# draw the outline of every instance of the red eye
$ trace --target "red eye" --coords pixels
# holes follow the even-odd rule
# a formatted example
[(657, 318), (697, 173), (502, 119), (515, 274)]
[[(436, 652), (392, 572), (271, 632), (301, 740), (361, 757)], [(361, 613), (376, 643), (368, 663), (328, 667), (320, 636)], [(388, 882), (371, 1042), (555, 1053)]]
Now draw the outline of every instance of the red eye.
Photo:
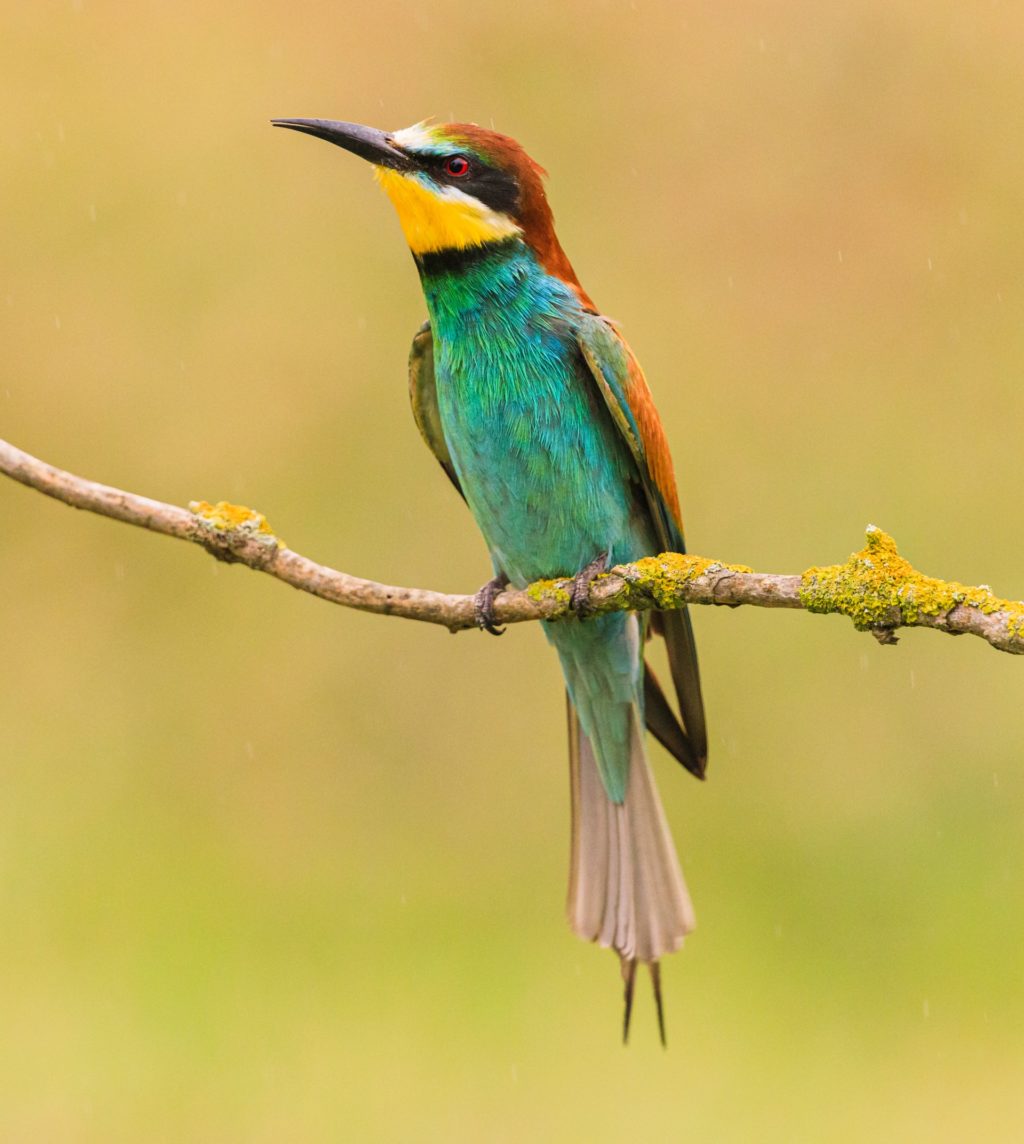
[(470, 167), (469, 161), (463, 155), (455, 155), (448, 158), (444, 164), (444, 168), (447, 174), (456, 178), (464, 177), (468, 174)]

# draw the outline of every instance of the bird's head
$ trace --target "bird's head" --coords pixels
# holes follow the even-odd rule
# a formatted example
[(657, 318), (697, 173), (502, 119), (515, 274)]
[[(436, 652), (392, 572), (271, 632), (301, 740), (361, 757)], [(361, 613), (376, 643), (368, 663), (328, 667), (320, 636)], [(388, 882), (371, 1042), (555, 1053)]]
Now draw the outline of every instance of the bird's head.
[(587, 306), (591, 305), (557, 239), (543, 183), (544, 171), (513, 138), (472, 124), (420, 124), (390, 133), (357, 124), (314, 119), (277, 119), (273, 124), (309, 134), (340, 146), (372, 163), (378, 180), (396, 208), (409, 248), (418, 259), (431, 254), (470, 249), (517, 238), (532, 248), (545, 269), (574, 287)]

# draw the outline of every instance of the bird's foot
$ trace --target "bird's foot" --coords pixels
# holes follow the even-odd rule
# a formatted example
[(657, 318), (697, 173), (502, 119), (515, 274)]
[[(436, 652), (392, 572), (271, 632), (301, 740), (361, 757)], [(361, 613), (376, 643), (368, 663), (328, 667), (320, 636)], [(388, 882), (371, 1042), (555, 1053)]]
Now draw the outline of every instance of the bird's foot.
[(604, 551), (577, 573), (573, 579), (573, 585), (570, 591), (569, 605), (574, 614), (581, 620), (587, 618), (593, 611), (589, 601), (590, 587), (593, 581), (600, 575), (608, 571), (610, 564), (610, 555), (609, 551)]
[(475, 622), (480, 629), (496, 636), (503, 634), (505, 629), (497, 625), (494, 613), (494, 601), (509, 584), (509, 579), (506, 575), (502, 574), (495, 577), (482, 586), (474, 596), (474, 604)]

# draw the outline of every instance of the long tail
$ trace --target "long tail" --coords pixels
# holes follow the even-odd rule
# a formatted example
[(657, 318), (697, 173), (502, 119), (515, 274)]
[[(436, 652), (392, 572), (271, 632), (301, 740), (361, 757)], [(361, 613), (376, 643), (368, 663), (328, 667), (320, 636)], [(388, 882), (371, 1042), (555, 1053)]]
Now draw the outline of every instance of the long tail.
[(637, 962), (649, 965), (652, 975), (662, 1044), (665, 1040), (658, 961), (662, 955), (678, 950), (696, 924), (693, 909), (644, 749), (643, 720), (637, 704), (630, 713), (628, 774), (624, 800), (620, 804), (609, 798), (602, 780), (594, 750), (569, 700), (569, 729), (572, 796), (572, 857), (567, 909), (570, 925), (578, 936), (614, 949), (620, 956), (625, 987), (624, 1041), (628, 1035)]

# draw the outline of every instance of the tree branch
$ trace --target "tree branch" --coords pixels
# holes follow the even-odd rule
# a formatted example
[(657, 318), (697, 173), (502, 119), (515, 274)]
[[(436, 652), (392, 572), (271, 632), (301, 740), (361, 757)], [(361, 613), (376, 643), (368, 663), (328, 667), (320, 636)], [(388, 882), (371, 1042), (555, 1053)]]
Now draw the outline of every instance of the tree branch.
[[(842, 564), (812, 568), (799, 575), (758, 574), (747, 567), (671, 552), (615, 567), (592, 584), (589, 605), (598, 614), (621, 610), (669, 610), (689, 604), (748, 605), (846, 615), (858, 630), (869, 631), (884, 644), (895, 643), (898, 627), (922, 626), (953, 634), (974, 633), (999, 650), (1024, 655), (1024, 602), (999, 599), (986, 587), (970, 587), (921, 575), (900, 555), (891, 537), (870, 525), (865, 548)], [(0, 440), (0, 472), (65, 504), (198, 544), (220, 560), (242, 564), (324, 599), (347, 607), (443, 625), (453, 632), (475, 627), (474, 597), (383, 585), (329, 568), (289, 550), (260, 513), (228, 503), (192, 502), (187, 510), (88, 480), (47, 464)], [(497, 597), (494, 612), (499, 624), (558, 619), (568, 614), (571, 579), (540, 581), (522, 590), (507, 590)]]

